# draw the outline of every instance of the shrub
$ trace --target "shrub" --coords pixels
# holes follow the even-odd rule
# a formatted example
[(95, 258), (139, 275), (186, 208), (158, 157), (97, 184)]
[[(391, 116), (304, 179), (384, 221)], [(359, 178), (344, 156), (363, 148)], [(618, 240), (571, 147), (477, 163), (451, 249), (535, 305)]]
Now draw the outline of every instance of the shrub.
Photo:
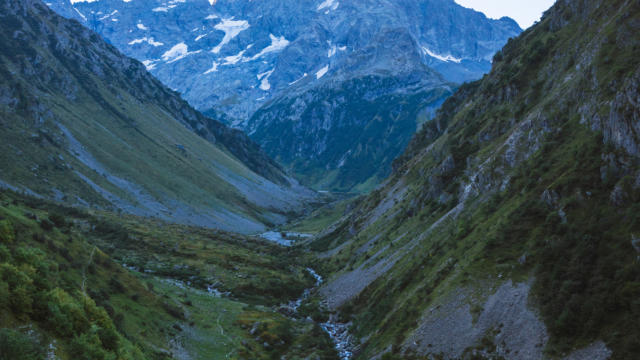
[(78, 360), (102, 360), (106, 358), (107, 354), (102, 348), (102, 344), (98, 335), (97, 336), (98, 329), (94, 328), (91, 332), (83, 334), (74, 338), (71, 342), (70, 347), (70, 353), (72, 358)]
[(54, 228), (55, 224), (51, 221), (48, 219), (44, 219), (40, 221), (40, 226), (43, 230), (47, 231), (51, 231)]
[(15, 313), (21, 315), (26, 315), (31, 314), (32, 310), (33, 300), (31, 293), (27, 287), (28, 286), (21, 285), (11, 290), (10, 304)]
[(11, 259), (11, 255), (9, 249), (5, 246), (1, 244), (0, 245), (0, 262), (9, 262)]
[(60, 214), (56, 213), (53, 213), (49, 215), (49, 219), (55, 226), (59, 228), (63, 228), (67, 226), (68, 225), (66, 220), (64, 216)]
[(15, 239), (15, 233), (12, 225), (10, 221), (8, 220), (0, 220), (0, 242), (9, 243), (7, 244), (12, 243)]
[(9, 285), (5, 282), (0, 280), (0, 309), (7, 307), (9, 304), (9, 297), (10, 299), (9, 290)]
[(3, 328), (5, 329), (0, 329), (0, 360), (14, 360), (18, 359), (25, 360), (35, 360), (44, 359), (44, 354), (42, 354), (34, 340), (22, 333), (14, 330)]

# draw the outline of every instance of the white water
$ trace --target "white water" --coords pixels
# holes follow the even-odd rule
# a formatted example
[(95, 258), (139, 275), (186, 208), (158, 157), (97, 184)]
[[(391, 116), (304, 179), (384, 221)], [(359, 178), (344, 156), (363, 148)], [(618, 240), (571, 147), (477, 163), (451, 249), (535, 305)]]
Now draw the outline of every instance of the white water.
[[(352, 345), (348, 331), (348, 325), (337, 322), (336, 316), (331, 316), (329, 321), (320, 324), (321, 328), (330, 336), (333, 342), (341, 360), (350, 360), (353, 355), (352, 350)], [(289, 305), (297, 311), (298, 307), (301, 305), (302, 301), (306, 299), (314, 288), (306, 289), (301, 298)], [(323, 278), (311, 268), (305, 268), (316, 280), (315, 288), (323, 284)]]
[(283, 232), (275, 231), (267, 231), (259, 236), (265, 239), (277, 243), (283, 246), (289, 247), (293, 245), (297, 239), (302, 238), (308, 238), (313, 235), (308, 234), (289, 232), (284, 233), (285, 236), (283, 236)]

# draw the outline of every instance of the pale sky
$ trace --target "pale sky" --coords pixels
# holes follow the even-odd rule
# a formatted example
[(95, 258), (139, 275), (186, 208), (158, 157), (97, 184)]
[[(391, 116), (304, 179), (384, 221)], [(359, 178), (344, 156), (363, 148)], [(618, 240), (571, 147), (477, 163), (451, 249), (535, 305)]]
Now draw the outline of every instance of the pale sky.
[(512, 17), (523, 29), (530, 27), (534, 22), (539, 20), (543, 12), (550, 8), (555, 2), (555, 0), (454, 0), (459, 4), (468, 8), (472, 8), (483, 13), (488, 17), (498, 19), (504, 16)]

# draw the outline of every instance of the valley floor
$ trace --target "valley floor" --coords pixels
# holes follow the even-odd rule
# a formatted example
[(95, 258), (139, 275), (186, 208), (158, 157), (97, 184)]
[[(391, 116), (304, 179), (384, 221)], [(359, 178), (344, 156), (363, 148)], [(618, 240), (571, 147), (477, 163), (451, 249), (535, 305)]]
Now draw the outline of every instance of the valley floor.
[(0, 359), (300, 359), (304, 358), (339, 359), (330, 336), (322, 327), (327, 321), (313, 321), (325, 317), (310, 295), (318, 280), (317, 274), (307, 269), (308, 255), (297, 249), (280, 246), (258, 237), (249, 237), (215, 230), (166, 223), (158, 220), (118, 214), (70, 208), (3, 190), (0, 197)]

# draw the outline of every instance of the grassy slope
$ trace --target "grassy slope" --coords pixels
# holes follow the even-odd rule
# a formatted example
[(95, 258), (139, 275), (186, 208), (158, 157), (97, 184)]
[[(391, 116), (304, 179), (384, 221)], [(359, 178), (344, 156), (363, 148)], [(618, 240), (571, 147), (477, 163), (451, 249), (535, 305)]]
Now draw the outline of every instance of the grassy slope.
[[(630, 239), (639, 231), (638, 209), (637, 154), (629, 154), (615, 136), (592, 130), (579, 114), (585, 103), (598, 111), (603, 125), (607, 120), (623, 122), (636, 118), (633, 111), (618, 118), (611, 111), (611, 100), (634, 84), (638, 76), (638, 44), (635, 37), (640, 11), (636, 1), (594, 2), (562, 1), (535, 27), (510, 43), (497, 56), (493, 71), (485, 79), (462, 87), (444, 106), (436, 120), (426, 125), (396, 164), (395, 174), (380, 191), (376, 191), (331, 233), (312, 242), (310, 248), (320, 252), (347, 243), (334, 257), (320, 262), (326, 273), (344, 273), (373, 257), (386, 258), (401, 255), (395, 266), (342, 308), (343, 317), (354, 321), (353, 334), (365, 339), (359, 358), (367, 358), (394, 344), (393, 352), (399, 352), (423, 312), (456, 289), (477, 288), (480, 297), (501, 281), (497, 277), (519, 280), (535, 278), (532, 299), (541, 312), (552, 338), (545, 351), (552, 357), (603, 338), (617, 359), (629, 359), (640, 352), (640, 327), (632, 320), (640, 316), (639, 298), (640, 272)], [(386, 202), (391, 204), (383, 216), (374, 215)], [(545, 191), (558, 196), (555, 200), (543, 202)], [(394, 195), (396, 186), (407, 191)]]
[(346, 199), (334, 201), (314, 211), (307, 216), (289, 224), (283, 230), (301, 233), (312, 234), (317, 234), (328, 229), (332, 225), (348, 213), (348, 212), (360, 198), (348, 198)]
[[(254, 144), (239, 144), (247, 140), (230, 131), (222, 131), (218, 140), (206, 127), (215, 125), (213, 120), (207, 120), (149, 75), (140, 64), (121, 55), (78, 24), (59, 17), (38, 2), (29, 2), (27, 14), (15, 15), (5, 12), (0, 61), (0, 88), (4, 100), (0, 109), (0, 164), (3, 170), (0, 179), (8, 183), (44, 196), (68, 202), (118, 208), (141, 215), (159, 216), (185, 223), (257, 231), (299, 210), (311, 194), (271, 183), (253, 172), (223, 144), (236, 140), (243, 159), (249, 163), (259, 157), (251, 154)], [(87, 164), (73, 146), (73, 140), (63, 133), (59, 124), (64, 126), (94, 159), (96, 164)], [(122, 200), (115, 202), (92, 188), (79, 174)], [(282, 200), (272, 198), (273, 188), (284, 195)], [(13, 32), (22, 30), (22, 38), (13, 38)], [(263, 161), (266, 172), (276, 171), (267, 169), (269, 161)], [(32, 24), (41, 21), (41, 28)], [(125, 184), (114, 177), (126, 180)]]
[[(329, 338), (308, 322), (285, 317), (270, 307), (300, 296), (303, 288), (311, 286), (315, 282), (298, 264), (289, 262), (276, 255), (281, 250), (273, 245), (235, 235), (129, 217), (120, 222), (121, 217), (107, 213), (93, 214), (2, 191), (0, 199), (0, 316), (3, 339), (0, 343), (0, 358), (13, 358), (31, 350), (33, 359), (41, 359), (49, 347), (62, 359), (144, 359), (181, 358), (180, 354), (188, 353), (194, 359), (226, 358), (253, 359), (278, 358), (283, 355), (293, 359), (316, 355), (329, 359), (334, 356)], [(208, 293), (207, 286), (213, 284), (230, 295), (218, 297)], [(125, 262), (131, 271), (115, 262), (110, 254)], [(289, 256), (285, 259), (299, 259), (299, 256)], [(153, 264), (141, 260), (152, 259)]]

